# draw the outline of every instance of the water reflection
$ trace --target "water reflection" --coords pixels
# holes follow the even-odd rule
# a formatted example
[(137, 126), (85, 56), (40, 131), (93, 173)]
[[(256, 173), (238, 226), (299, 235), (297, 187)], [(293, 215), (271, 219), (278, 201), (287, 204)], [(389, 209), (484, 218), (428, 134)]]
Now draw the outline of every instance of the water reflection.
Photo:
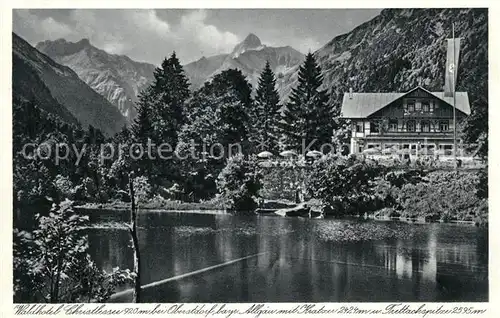
[[(379, 233), (402, 232), (406, 235), (389, 235), (377, 240), (345, 240), (327, 239), (317, 234), (328, 230), (341, 231), (346, 221), (318, 220), (272, 217), (236, 217), (225, 215), (174, 213), (143, 213), (141, 217), (140, 244), (143, 261), (141, 270), (144, 284), (183, 274), (257, 253), (265, 254), (221, 268), (145, 290), (145, 300), (151, 302), (221, 302), (366, 301), (488, 301), (488, 253), (487, 231), (478, 228), (440, 224), (416, 225), (372, 222), (364, 225)], [(128, 232), (116, 230), (101, 230), (90, 233), (92, 253), (106, 270), (116, 266), (132, 268), (132, 256)]]

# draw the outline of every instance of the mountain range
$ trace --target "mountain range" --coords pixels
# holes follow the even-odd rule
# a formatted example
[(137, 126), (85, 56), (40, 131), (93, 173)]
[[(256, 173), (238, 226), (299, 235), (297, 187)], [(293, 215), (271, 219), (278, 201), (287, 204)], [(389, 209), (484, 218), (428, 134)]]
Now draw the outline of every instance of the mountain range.
[[(343, 94), (351, 89), (360, 92), (403, 92), (420, 85), (432, 91), (443, 91), (444, 69), (446, 53), (446, 39), (451, 37), (451, 23), (455, 22), (455, 36), (461, 38), (461, 48), (457, 90), (468, 91), (473, 105), (477, 94), (487, 94), (488, 74), (488, 9), (385, 9), (379, 15), (344, 34), (335, 37), (314, 53), (324, 77), (323, 88), (328, 91), (332, 108), (339, 109)], [(14, 82), (14, 89), (18, 95), (32, 96), (37, 95), (44, 100), (44, 107), (52, 107), (51, 111), (71, 120), (79, 120), (83, 124), (90, 123), (109, 132), (115, 131), (125, 122), (116, 115), (122, 114), (128, 123), (134, 119), (137, 94), (153, 80), (154, 65), (135, 61), (126, 56), (110, 54), (93, 46), (85, 39), (75, 43), (62, 40), (39, 42), (37, 47), (43, 54), (13, 34), (14, 77), (25, 77)], [(250, 34), (229, 53), (202, 58), (183, 67), (194, 91), (217, 73), (230, 68), (239, 68), (255, 88), (261, 71), (268, 60), (277, 77), (277, 88), (283, 102), (297, 84), (297, 74), (304, 55), (291, 47), (273, 47), (264, 45), (256, 35)], [(78, 105), (72, 100), (89, 100)], [(50, 101), (50, 94), (60, 105)], [(103, 111), (106, 116), (96, 116)], [(32, 80), (36, 85), (27, 85)]]
[[(124, 55), (110, 54), (92, 45), (88, 39), (83, 39), (75, 43), (60, 39), (53, 41), (44, 41), (37, 44), (36, 48), (58, 63), (69, 67), (74, 70), (83, 81), (117, 107), (130, 124), (133, 120), (136, 114), (135, 106), (139, 93), (153, 81), (153, 74), (155, 66), (149, 63), (137, 62)], [(280, 47), (274, 47), (263, 45), (258, 37), (250, 33), (242, 42), (235, 46), (231, 53), (202, 58), (194, 62), (184, 65), (184, 69), (191, 84), (191, 90), (199, 89), (208, 80), (218, 73), (231, 68), (239, 68), (255, 88), (257, 84), (259, 75), (268, 60), (272, 69), (280, 77), (303, 61), (304, 55), (290, 46)]]
[(124, 55), (120, 55), (110, 54), (92, 45), (88, 39), (83, 39), (75, 43), (61, 39), (54, 41), (44, 41), (37, 44), (35, 48), (52, 58), (55, 62), (69, 67), (75, 71), (81, 79), (97, 92), (108, 100), (112, 104), (116, 106), (129, 123), (135, 118), (136, 112), (135, 105), (139, 93), (151, 83), (153, 79), (153, 73), (155, 66), (148, 63), (137, 62)]
[(125, 124), (125, 120), (117, 108), (109, 103), (106, 99), (91, 88), (69, 67), (58, 64), (49, 57), (36, 49), (20, 37), (12, 33), (12, 49), (13, 99), (17, 99), (36, 102), (40, 107), (49, 113), (53, 114), (70, 123), (80, 123), (85, 129), (90, 125), (99, 129), (104, 133), (110, 136), (119, 131)]
[(303, 54), (289, 46), (279, 47), (274, 47), (263, 45), (258, 37), (254, 34), (250, 33), (242, 42), (235, 46), (231, 53), (208, 57), (203, 57), (197, 61), (188, 64), (184, 66), (187, 75), (191, 83), (193, 89), (199, 88), (203, 83), (221, 71), (233, 68), (240, 69), (255, 89), (256, 85), (257, 87), (259, 75), (268, 60), (271, 67), (277, 77), (281, 77), (302, 62), (304, 58)]

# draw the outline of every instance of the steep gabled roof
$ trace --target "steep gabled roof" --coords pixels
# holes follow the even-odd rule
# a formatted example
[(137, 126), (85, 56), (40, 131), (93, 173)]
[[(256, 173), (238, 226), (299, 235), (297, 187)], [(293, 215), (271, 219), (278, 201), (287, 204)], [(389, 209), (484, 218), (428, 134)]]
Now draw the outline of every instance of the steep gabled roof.
[[(398, 99), (418, 89), (421, 89), (441, 100), (453, 107), (453, 97), (445, 97), (443, 92), (430, 92), (421, 87), (417, 87), (405, 93), (345, 93), (343, 98), (342, 109), (342, 117), (347, 118), (365, 118), (379, 110), (387, 106)], [(456, 99), (455, 103), (457, 109), (468, 115), (471, 114), (468, 96), (467, 92), (456, 92)]]

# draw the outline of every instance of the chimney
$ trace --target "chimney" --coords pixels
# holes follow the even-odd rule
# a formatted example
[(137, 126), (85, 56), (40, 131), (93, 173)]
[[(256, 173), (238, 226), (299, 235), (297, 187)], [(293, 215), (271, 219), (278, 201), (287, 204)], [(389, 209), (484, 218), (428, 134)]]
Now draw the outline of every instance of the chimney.
[(353, 90), (351, 86), (349, 89), (349, 99), (352, 99), (353, 95)]

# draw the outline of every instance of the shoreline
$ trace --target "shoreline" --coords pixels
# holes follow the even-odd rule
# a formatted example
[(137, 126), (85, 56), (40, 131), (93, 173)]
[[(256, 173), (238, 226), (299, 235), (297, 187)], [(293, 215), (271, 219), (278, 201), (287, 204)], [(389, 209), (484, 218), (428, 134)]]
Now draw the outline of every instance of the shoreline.
[[(445, 221), (441, 220), (429, 221), (425, 221), (424, 217), (415, 218), (400, 216), (402, 217), (376, 217), (372, 214), (367, 215), (369, 216), (364, 217), (360, 215), (346, 215), (342, 217), (327, 217), (324, 219), (337, 220), (355, 220), (366, 221), (389, 222), (398, 222), (419, 225), (436, 223), (437, 224), (450, 224), (470, 226), (482, 226), (486, 225), (473, 220), (449, 220)], [(223, 209), (187, 209), (193, 203), (179, 203), (179, 206), (186, 205), (182, 208), (156, 207), (149, 206), (143, 207), (139, 207), (137, 210), (148, 213), (179, 213), (196, 214), (219, 215), (235, 215)], [(104, 204), (88, 203), (74, 207), (77, 210), (84, 211), (89, 213), (101, 211), (105, 215), (111, 215), (115, 212), (130, 212), (130, 205), (123, 202), (119, 204), (113, 203)], [(255, 213), (255, 216), (263, 216), (280, 217), (274, 213)], [(99, 223), (103, 222), (105, 223), (110, 220), (102, 219), (104, 220), (93, 220)], [(121, 220), (115, 222), (129, 222), (127, 221)]]

